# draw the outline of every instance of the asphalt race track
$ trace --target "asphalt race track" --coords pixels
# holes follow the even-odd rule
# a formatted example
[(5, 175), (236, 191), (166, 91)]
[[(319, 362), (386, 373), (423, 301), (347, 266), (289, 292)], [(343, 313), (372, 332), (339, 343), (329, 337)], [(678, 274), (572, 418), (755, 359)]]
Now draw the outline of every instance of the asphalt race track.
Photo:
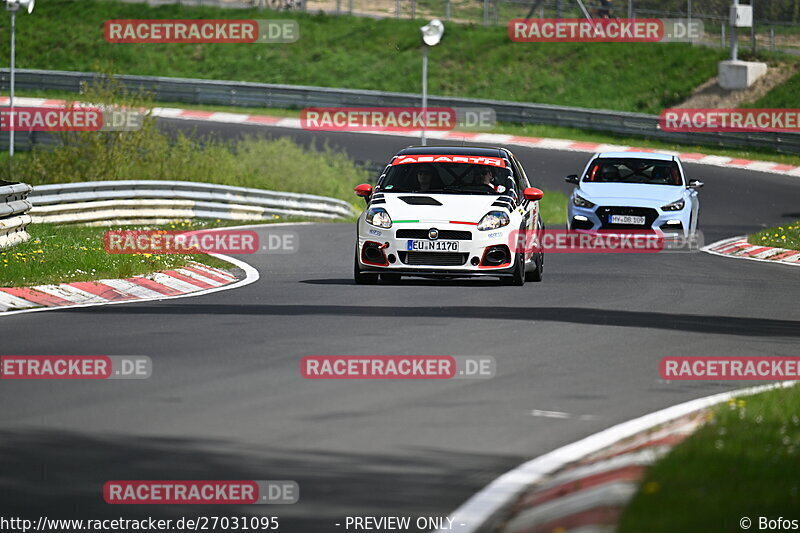
[[(12, 355), (150, 355), (155, 365), (149, 380), (113, 381), (0, 381), (0, 511), (7, 516), (66, 518), (267, 514), (280, 516), (282, 532), (334, 532), (347, 515), (446, 515), (497, 476), (524, 461), (612, 425), (673, 404), (745, 385), (737, 382), (661, 382), (657, 365), (662, 356), (735, 355), (797, 356), (800, 345), (800, 268), (715, 257), (707, 254), (549, 254), (545, 262), (545, 282), (510, 288), (491, 281), (404, 281), (397, 285), (355, 286), (351, 280), (354, 230), (351, 224), (298, 225), (299, 253), (290, 255), (256, 255), (241, 257), (260, 271), (260, 281), (239, 289), (185, 299), (16, 315), (0, 319), (2, 353)], [(689, 177), (702, 179), (700, 224), (708, 242), (800, 218), (800, 178), (689, 164)], [(102, 484), (112, 479), (290, 479), (300, 483), (300, 503), (288, 506), (209, 507), (185, 506), (109, 506), (102, 501)], [(300, 378), (299, 358), (316, 354), (494, 355), (498, 376), (485, 380), (425, 381), (313, 381)], [(339, 147), (358, 160), (385, 161), (410, 139), (356, 134), (312, 134), (303, 131), (165, 121), (167, 125), (230, 137), (249, 131)], [(580, 172), (589, 154), (512, 147), (538, 186), (568, 191), (563, 175)], [(531, 410), (566, 412), (569, 418), (532, 417)]]

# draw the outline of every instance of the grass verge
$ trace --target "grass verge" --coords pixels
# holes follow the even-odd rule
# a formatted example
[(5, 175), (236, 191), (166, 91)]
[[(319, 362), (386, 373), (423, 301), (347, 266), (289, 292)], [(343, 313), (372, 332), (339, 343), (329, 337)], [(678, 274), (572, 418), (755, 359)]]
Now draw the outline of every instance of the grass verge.
[[(103, 247), (103, 234), (110, 229), (145, 229), (136, 227), (106, 227), (70, 226), (46, 224), (29, 225), (30, 241), (0, 252), (0, 287), (13, 287), (103, 279), (124, 278), (180, 267), (193, 260), (216, 268), (231, 268), (229, 263), (204, 254), (187, 255), (171, 254), (158, 255), (150, 254), (108, 254)], [(211, 221), (184, 222), (169, 225), (147, 227), (146, 229), (187, 230), (212, 227)]]
[(752, 244), (797, 250), (800, 250), (800, 220), (783, 226), (769, 228), (748, 236), (748, 242)]
[(738, 522), (744, 516), (752, 521), (752, 530), (765, 530), (757, 527), (760, 516), (776, 519), (780, 516), (796, 519), (800, 517), (790, 515), (800, 507), (800, 386), (766, 392), (729, 402), (714, 409), (712, 420), (675, 448), (648, 470), (639, 490), (624, 513), (618, 530), (622, 533), (673, 533), (679, 531), (708, 533), (742, 531)]
[(539, 203), (541, 216), (547, 228), (553, 229), (557, 227), (562, 227), (566, 224), (567, 210), (567, 204), (568, 198), (566, 194), (558, 191), (552, 191), (546, 190), (542, 199)]
[[(29, 68), (94, 71), (99, 63), (128, 74), (230, 80), (408, 92), (418, 92), (420, 64), (419, 20), (376, 19), (357, 17), (167, 5), (152, 8), (145, 5), (93, 0), (58, 0), (38, 4), (35, 17), (17, 19), (17, 65)], [(430, 94), (485, 98), (656, 113), (685, 99), (696, 86), (716, 75), (717, 62), (726, 56), (726, 51), (680, 43), (516, 43), (509, 39), (506, 27), (449, 23), (442, 45), (430, 49)], [(110, 19), (293, 19), (299, 22), (300, 41), (290, 44), (108, 44), (103, 38), (103, 23)], [(0, 56), (8, 57), (9, 43), (0, 39)], [(0, 16), (0, 29), (7, 31), (10, 19)]]

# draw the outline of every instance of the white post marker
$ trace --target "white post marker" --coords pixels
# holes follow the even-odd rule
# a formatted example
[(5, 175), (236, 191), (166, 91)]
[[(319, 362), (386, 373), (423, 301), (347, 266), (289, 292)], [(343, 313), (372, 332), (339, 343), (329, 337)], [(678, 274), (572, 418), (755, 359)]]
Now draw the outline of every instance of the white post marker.
[(9, 154), (10, 160), (13, 159), (14, 153), (15, 132), (13, 127), (14, 121), (14, 99), (15, 77), (15, 23), (16, 13), (21, 6), (26, 9), (29, 14), (33, 12), (35, 0), (6, 0), (6, 8), (10, 13), (11, 18), (10, 65), (10, 97), (9, 108), (11, 123), (12, 126), (9, 132)]

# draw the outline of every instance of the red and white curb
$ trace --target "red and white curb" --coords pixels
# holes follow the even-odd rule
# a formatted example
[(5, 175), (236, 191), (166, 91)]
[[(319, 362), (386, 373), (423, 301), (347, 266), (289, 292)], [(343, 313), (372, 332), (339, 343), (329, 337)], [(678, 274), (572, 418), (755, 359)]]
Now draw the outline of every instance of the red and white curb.
[(501, 533), (549, 533), (553, 531), (573, 531), (577, 529), (595, 531), (614, 531), (625, 507), (635, 494), (646, 469), (693, 432), (706, 420), (706, 413), (701, 411), (669, 423), (653, 431), (648, 431), (616, 444), (563, 469), (521, 496), (512, 509), (511, 514), (502, 528), (498, 529)]
[[(431, 139), (466, 141), (503, 145), (515, 145), (543, 149), (592, 153), (598, 152), (629, 151), (660, 152), (678, 156), (686, 163), (709, 165), (788, 175), (800, 177), (800, 166), (696, 153), (683, 153), (674, 151), (610, 144), (576, 141), (563, 139), (530, 137), (488, 133), (453, 131), (430, 131), (425, 134)], [(258, 125), (303, 130), (300, 119), (262, 115), (155, 107), (153, 111), (153, 116), (165, 118), (235, 124)], [(61, 106), (66, 104), (65, 100), (24, 97), (15, 99), (15, 105), (30, 107)], [(419, 138), (421, 131), (393, 132), (358, 132), (359, 133)], [(3, 95), (0, 99), (0, 105), (8, 105), (9, 98)]]
[(244, 271), (244, 277), (237, 276), (227, 271), (192, 262), (183, 267), (125, 279), (103, 279), (96, 281), (88, 281), (15, 288), (0, 288), (0, 316), (37, 311), (170, 299), (200, 295), (240, 287), (257, 281), (259, 277), (258, 271), (246, 263), (231, 257), (217, 254), (209, 254), (229, 262)]
[(722, 256), (796, 266), (800, 266), (800, 251), (766, 246), (762, 246), (748, 243), (746, 236), (738, 236), (730, 239), (721, 240), (701, 248), (702, 251), (712, 254)]
[[(607, 531), (616, 515), (613, 509), (634, 495), (628, 480), (637, 478), (633, 467), (649, 465), (665, 452), (662, 448), (672, 446), (701, 421), (693, 415), (732, 398), (750, 395), (772, 389), (794, 386), (794, 380), (778, 383), (725, 392), (679, 404), (617, 425), (529, 461), (504, 474), (477, 493), (451, 514), (452, 523), (458, 525), (458, 533), (473, 533), (496, 530), (497, 525), (506, 522), (504, 532), (551, 532), (553, 523), (575, 520), (565, 531)], [(559, 491), (564, 492), (571, 488), (576, 489), (560, 497)], [(512, 515), (513, 510), (521, 510), (520, 514)], [(437, 533), (447, 533), (449, 529), (442, 529)], [(584, 483), (575, 487), (575, 480)]]

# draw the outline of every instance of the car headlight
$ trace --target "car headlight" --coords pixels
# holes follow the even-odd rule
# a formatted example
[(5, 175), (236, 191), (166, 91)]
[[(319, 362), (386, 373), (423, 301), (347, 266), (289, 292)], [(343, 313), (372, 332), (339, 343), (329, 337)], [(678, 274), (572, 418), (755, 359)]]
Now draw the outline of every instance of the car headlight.
[(369, 210), (366, 216), (366, 221), (370, 224), (378, 227), (385, 228), (390, 228), (392, 225), (392, 220), (388, 213), (385, 209), (372, 207)]
[(685, 201), (682, 199), (663, 206), (660, 208), (664, 211), (678, 211), (682, 210), (685, 206)]
[(504, 212), (500, 211), (492, 211), (483, 216), (478, 224), (477, 229), (482, 231), (493, 230), (507, 225), (511, 222), (509, 216)]
[(575, 194), (572, 201), (574, 205), (578, 207), (588, 208), (592, 208), (597, 205), (585, 199), (579, 195)]

